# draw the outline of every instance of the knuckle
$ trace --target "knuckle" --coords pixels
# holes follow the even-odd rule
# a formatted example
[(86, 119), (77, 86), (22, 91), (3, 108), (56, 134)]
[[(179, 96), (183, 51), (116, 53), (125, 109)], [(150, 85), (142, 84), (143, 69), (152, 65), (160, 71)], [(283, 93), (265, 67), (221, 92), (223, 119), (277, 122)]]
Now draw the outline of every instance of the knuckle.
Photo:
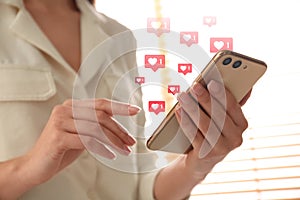
[(64, 124), (63, 120), (62, 120), (59, 118), (53, 118), (52, 121), (52, 126), (57, 130), (61, 130), (62, 128), (63, 127), (65, 126), (62, 124)]
[(68, 99), (64, 101), (63, 105), (67, 105), (72, 106), (73, 100), (72, 99)]
[(232, 145), (232, 149), (234, 149), (241, 146), (243, 142), (243, 138), (241, 137), (237, 137), (237, 139), (236, 137), (234, 141), (233, 139)]
[(242, 126), (243, 131), (245, 131), (248, 127), (249, 126), (248, 122), (246, 118), (243, 118), (241, 128)]
[(53, 108), (50, 120), (51, 120), (52, 124), (53, 127), (60, 130), (63, 127), (64, 121), (65, 116), (67, 112), (67, 108), (66, 107), (61, 105), (58, 105)]
[(109, 103), (108, 99), (103, 98), (101, 99), (96, 100), (95, 104), (96, 106), (97, 107), (101, 109), (102, 108)]
[(101, 111), (97, 111), (97, 116), (99, 121), (103, 121), (108, 118), (107, 117), (107, 116), (105, 112)]
[(53, 109), (52, 111), (52, 115), (57, 116), (58, 116), (62, 115), (65, 111), (65, 109), (63, 105), (56, 105)]

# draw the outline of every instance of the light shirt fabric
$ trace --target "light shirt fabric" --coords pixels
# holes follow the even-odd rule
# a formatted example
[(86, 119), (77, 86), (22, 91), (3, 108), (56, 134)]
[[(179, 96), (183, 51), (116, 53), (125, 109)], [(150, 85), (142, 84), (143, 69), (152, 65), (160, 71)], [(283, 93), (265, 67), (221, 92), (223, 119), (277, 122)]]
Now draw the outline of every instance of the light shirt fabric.
[[(55, 105), (61, 104), (67, 99), (72, 99), (73, 84), (77, 74), (58, 52), (37, 25), (29, 13), (25, 8), (22, 0), (0, 0), (0, 162), (5, 161), (23, 155), (31, 149), (39, 137), (50, 116), (51, 112)], [(76, 161), (45, 183), (33, 188), (20, 197), (21, 200), (32, 200), (36, 199), (51, 200), (84, 200), (88, 199), (99, 200), (153, 200), (153, 185), (158, 171), (149, 170), (155, 165), (155, 155), (147, 151), (141, 131), (131, 125), (133, 120), (142, 126), (145, 121), (143, 111), (135, 117), (120, 118), (120, 122), (136, 137), (138, 142), (133, 148), (133, 153), (130, 157), (120, 156), (119, 160), (105, 163), (99, 161), (89, 153), (85, 151)], [(108, 38), (122, 31), (128, 31), (128, 29), (117, 22), (98, 12), (85, 0), (77, 0), (76, 2), (81, 14), (81, 59), (84, 60), (93, 48)], [(106, 98), (112, 98), (112, 92), (121, 75), (135, 67), (135, 52), (123, 56), (114, 61), (106, 72), (104, 77), (99, 83), (95, 91), (95, 97)], [(121, 97), (127, 95), (133, 87), (126, 83), (124, 91), (117, 95), (121, 98), (113, 98), (119, 101), (126, 101)], [(132, 103), (142, 106), (142, 96), (139, 89), (132, 98)], [(136, 41), (132, 35), (126, 42), (134, 47)], [(147, 157), (139, 157), (144, 154), (150, 155)], [(115, 48), (123, 44), (115, 44)], [(130, 173), (134, 171), (141, 173)]]

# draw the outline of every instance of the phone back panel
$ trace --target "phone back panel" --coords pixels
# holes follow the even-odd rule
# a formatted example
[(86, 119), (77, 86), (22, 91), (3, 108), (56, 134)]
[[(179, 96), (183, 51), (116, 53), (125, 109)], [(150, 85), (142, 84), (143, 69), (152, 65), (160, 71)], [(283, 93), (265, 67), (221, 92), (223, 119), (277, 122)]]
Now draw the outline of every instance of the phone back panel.
[[(242, 100), (244, 96), (248, 93), (257, 81), (265, 72), (267, 68), (266, 64), (259, 60), (235, 52), (224, 50), (217, 53), (202, 72), (195, 80), (195, 82), (201, 82), (204, 86), (211, 80), (215, 80), (223, 82), (224, 86), (232, 93), (238, 102)], [(181, 154), (187, 152), (192, 149), (191, 143), (184, 134), (177, 121), (175, 114), (175, 108), (177, 102), (147, 142), (147, 147), (152, 150), (158, 150)], [(233, 64), (235, 63), (239, 63), (238, 61), (242, 62), (240, 66)], [(225, 62), (225, 59), (231, 59), (230, 63)]]

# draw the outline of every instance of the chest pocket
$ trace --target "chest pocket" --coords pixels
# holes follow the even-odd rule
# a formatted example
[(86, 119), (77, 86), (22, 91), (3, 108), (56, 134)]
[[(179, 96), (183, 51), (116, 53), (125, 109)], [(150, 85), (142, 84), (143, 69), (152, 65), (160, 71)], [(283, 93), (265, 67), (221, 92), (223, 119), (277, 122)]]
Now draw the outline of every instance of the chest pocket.
[(56, 89), (53, 77), (50, 71), (43, 69), (35, 69), (25, 66), (0, 66), (0, 101), (41, 101), (46, 100), (53, 96), (56, 92)]

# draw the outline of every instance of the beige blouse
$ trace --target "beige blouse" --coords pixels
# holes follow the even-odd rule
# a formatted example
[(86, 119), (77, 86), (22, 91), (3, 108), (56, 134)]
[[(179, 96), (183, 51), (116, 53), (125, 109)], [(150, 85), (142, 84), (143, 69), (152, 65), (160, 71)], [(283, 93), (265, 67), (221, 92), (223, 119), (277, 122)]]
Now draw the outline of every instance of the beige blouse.
[[(62, 57), (39, 28), (24, 7), (22, 0), (0, 0), (0, 162), (25, 154), (35, 143), (47, 122), (53, 107), (67, 99), (72, 98), (76, 73)], [(100, 158), (96, 159), (88, 152), (83, 153), (76, 161), (46, 183), (34, 188), (23, 195), (20, 199), (57, 200), (83, 200), (88, 199), (111, 200), (130, 200), (139, 199), (143, 200), (153, 199), (153, 185), (157, 171), (154, 171), (155, 155), (146, 150), (142, 129), (131, 124), (137, 123), (143, 126), (144, 122), (144, 116), (142, 112), (136, 117), (118, 119), (137, 139), (138, 143), (134, 146), (132, 155), (128, 157), (119, 155), (116, 160), (110, 161)], [(76, 0), (77, 4), (81, 12), (81, 35), (82, 61), (86, 58), (89, 52), (96, 46), (118, 32), (127, 31), (125, 27), (102, 14), (97, 13), (91, 5), (85, 0)], [(95, 97), (113, 98), (122, 101), (126, 101), (129, 93), (135, 88), (130, 81), (126, 82), (122, 90), (115, 97), (112, 93), (121, 75), (135, 67), (135, 53), (131, 52), (116, 59), (105, 72), (103, 77), (95, 88)], [(132, 103), (141, 105), (141, 91), (137, 90), (131, 99)], [(131, 36), (124, 41), (128, 45), (135, 46), (135, 39)], [(122, 44), (116, 42), (112, 48), (118, 49)], [(104, 59), (104, 54), (99, 56), (99, 60)], [(91, 81), (85, 84), (87, 89)], [(130, 78), (133, 78), (134, 74), (130, 74)]]

